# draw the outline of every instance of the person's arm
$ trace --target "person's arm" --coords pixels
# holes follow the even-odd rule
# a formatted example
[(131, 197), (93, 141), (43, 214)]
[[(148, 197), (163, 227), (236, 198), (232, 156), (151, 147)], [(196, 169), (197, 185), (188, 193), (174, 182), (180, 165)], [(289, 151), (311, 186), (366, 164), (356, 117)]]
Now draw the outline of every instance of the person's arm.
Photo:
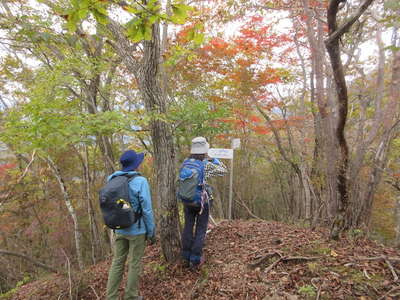
[(142, 184), (141, 182), (139, 193), (139, 201), (141, 202), (143, 214), (142, 220), (143, 220), (146, 230), (146, 236), (150, 238), (151, 238), (155, 236), (155, 226), (152, 207), (151, 197), (149, 185), (146, 178), (143, 177)]
[(211, 160), (206, 163), (205, 168), (205, 175), (206, 179), (216, 176), (222, 176), (226, 174), (227, 173), (227, 169), (225, 165), (221, 161), (216, 158), (212, 158)]

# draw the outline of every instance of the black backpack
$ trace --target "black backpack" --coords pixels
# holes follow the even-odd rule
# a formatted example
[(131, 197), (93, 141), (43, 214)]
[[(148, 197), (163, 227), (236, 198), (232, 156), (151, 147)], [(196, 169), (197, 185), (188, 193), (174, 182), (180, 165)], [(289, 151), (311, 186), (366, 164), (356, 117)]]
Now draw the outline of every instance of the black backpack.
[(120, 229), (127, 228), (139, 221), (139, 228), (140, 226), (140, 220), (142, 216), (142, 207), (139, 197), (138, 200), (138, 208), (136, 212), (132, 207), (129, 198), (129, 182), (137, 176), (142, 174), (137, 173), (132, 175), (124, 174), (125, 175), (116, 176), (109, 181), (107, 183), (99, 192), (100, 207), (102, 212), (105, 225), (112, 229)]

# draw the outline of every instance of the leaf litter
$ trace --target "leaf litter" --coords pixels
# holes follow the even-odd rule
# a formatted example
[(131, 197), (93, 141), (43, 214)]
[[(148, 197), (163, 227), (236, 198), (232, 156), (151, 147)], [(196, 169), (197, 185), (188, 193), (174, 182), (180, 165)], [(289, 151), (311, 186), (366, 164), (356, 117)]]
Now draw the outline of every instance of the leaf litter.
[[(235, 220), (222, 222), (207, 235), (204, 251), (206, 262), (199, 270), (189, 270), (181, 263), (167, 265), (162, 259), (159, 245), (147, 246), (143, 263), (143, 270), (140, 282), (140, 290), (145, 299), (164, 300), (212, 299), (217, 300), (239, 299), (252, 300), (341, 299), (345, 300), (400, 299), (400, 282), (397, 276), (400, 271), (400, 250), (384, 246), (363, 237), (343, 237), (339, 242), (327, 240), (328, 231), (324, 229), (314, 230), (276, 222)], [(79, 299), (90, 300), (105, 299), (105, 294), (108, 272), (111, 262), (111, 258), (74, 275), (70, 285), (67, 277), (60, 275), (50, 275), (46, 279), (29, 283), (19, 288), (11, 299), (17, 300), (58, 299)]]

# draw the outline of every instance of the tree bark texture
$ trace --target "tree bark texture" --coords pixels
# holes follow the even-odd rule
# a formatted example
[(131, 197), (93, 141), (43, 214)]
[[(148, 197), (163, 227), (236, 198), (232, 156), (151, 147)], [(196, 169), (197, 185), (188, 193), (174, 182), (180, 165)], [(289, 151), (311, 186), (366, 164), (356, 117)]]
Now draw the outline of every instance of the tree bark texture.
[(357, 12), (348, 20), (342, 26), (338, 27), (337, 22), (337, 15), (339, 11), (339, 6), (344, 0), (330, 0), (328, 6), (328, 13), (327, 17), (329, 34), (328, 38), (325, 42), (332, 66), (334, 80), (336, 85), (338, 108), (338, 116), (335, 137), (339, 146), (338, 157), (336, 166), (337, 170), (337, 188), (339, 193), (340, 201), (337, 215), (332, 225), (330, 237), (338, 240), (340, 232), (347, 229), (349, 225), (348, 215), (349, 211), (349, 199), (347, 183), (347, 176), (349, 153), (347, 142), (345, 136), (345, 128), (347, 119), (348, 107), (348, 99), (347, 88), (341, 59), (340, 46), (340, 39), (343, 34), (348, 31), (357, 20), (374, 0), (367, 0), (362, 4)]
[(328, 100), (327, 89), (325, 85), (326, 71), (325, 47), (323, 43), (324, 25), (321, 20), (317, 19), (313, 22), (315, 14), (310, 8), (310, 4), (308, 0), (302, 0), (304, 10), (307, 16), (306, 22), (307, 38), (310, 45), (311, 55), (311, 81), (310, 81), (312, 96), (311, 100), (318, 108), (318, 112), (313, 112), (314, 117), (315, 137), (314, 163), (311, 174), (317, 182), (323, 180), (324, 181), (319, 192), (321, 196), (317, 206), (321, 207), (322, 203), (326, 203), (329, 205), (324, 205), (324, 211), (322, 215), (329, 218), (335, 215), (337, 209), (336, 174), (335, 165), (329, 162), (336, 159), (336, 155), (335, 150), (337, 146), (335, 140), (330, 138), (333, 134), (333, 119), (332, 108)]
[(152, 41), (143, 41), (143, 59), (139, 62), (131, 55), (136, 46), (131, 44), (127, 39), (123, 33), (123, 28), (115, 22), (111, 21), (107, 26), (115, 38), (115, 42), (113, 46), (125, 64), (128, 70), (136, 77), (146, 110), (152, 116), (151, 125), (151, 134), (154, 151), (154, 168), (156, 172), (156, 198), (160, 211), (159, 230), (160, 234), (162, 251), (166, 261), (170, 262), (174, 261), (179, 257), (180, 251), (179, 223), (177, 203), (175, 192), (175, 182), (176, 178), (175, 169), (175, 152), (173, 135), (171, 125), (159, 118), (167, 112), (167, 97), (164, 93), (161, 83), (160, 65), (161, 61), (160, 54), (160, 40), (159, 23), (153, 24)]
[(167, 113), (167, 96), (161, 84), (162, 77), (160, 73), (160, 42), (159, 23), (153, 26), (152, 41), (143, 41), (144, 47), (144, 54), (137, 78), (146, 109), (153, 117), (151, 124), (151, 130), (154, 153), (154, 158), (157, 182), (156, 187), (156, 191), (160, 212), (159, 228), (161, 240), (161, 245), (164, 256), (167, 261), (175, 261), (179, 256), (180, 251), (179, 222), (177, 203), (175, 193), (175, 182), (176, 178), (175, 165), (175, 154), (173, 134), (171, 125), (156, 116)]

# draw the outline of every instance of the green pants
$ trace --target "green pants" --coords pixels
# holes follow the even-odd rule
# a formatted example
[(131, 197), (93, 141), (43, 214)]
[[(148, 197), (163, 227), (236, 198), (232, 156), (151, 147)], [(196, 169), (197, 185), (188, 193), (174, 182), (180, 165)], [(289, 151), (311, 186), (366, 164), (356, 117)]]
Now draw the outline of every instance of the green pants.
[(143, 257), (145, 246), (145, 235), (129, 236), (117, 235), (115, 242), (115, 251), (114, 256), (110, 270), (107, 285), (107, 300), (118, 300), (118, 290), (123, 276), (126, 259), (127, 259), (129, 253), (129, 267), (124, 299), (127, 300), (136, 300), (138, 296), (138, 281), (141, 268), (141, 258)]

